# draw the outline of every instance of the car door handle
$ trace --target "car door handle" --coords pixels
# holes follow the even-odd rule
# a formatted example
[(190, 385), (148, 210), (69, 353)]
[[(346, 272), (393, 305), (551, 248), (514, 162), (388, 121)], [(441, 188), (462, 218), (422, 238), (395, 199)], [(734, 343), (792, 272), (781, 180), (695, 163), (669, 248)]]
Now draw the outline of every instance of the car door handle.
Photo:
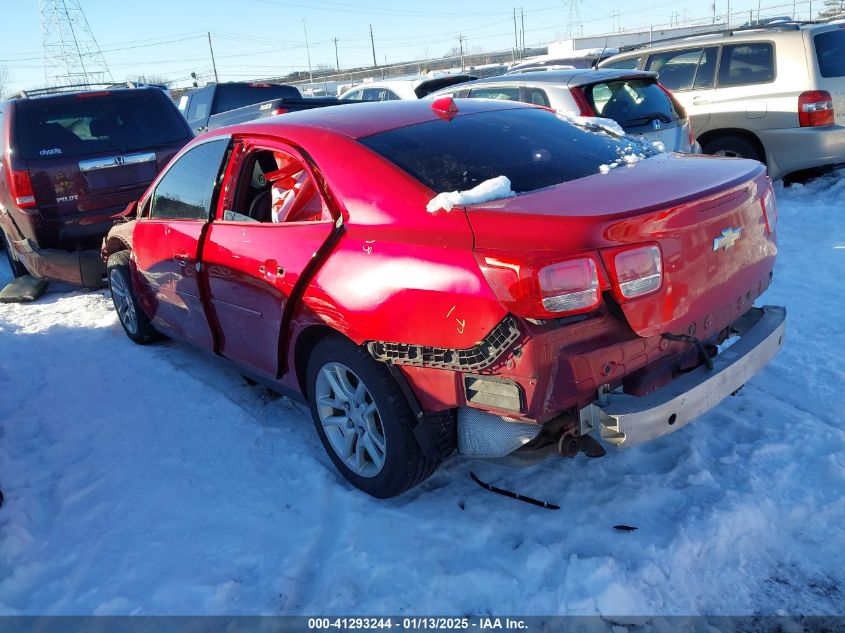
[(177, 253), (173, 255), (173, 260), (178, 263), (182, 266), (186, 265), (190, 261), (190, 256), (185, 253)]
[(284, 268), (271, 261), (271, 262), (259, 266), (258, 268), (260, 275), (270, 276), (283, 277), (286, 272)]
[(711, 102), (712, 101), (710, 98), (706, 97), (693, 97), (692, 102), (694, 104), (706, 104)]

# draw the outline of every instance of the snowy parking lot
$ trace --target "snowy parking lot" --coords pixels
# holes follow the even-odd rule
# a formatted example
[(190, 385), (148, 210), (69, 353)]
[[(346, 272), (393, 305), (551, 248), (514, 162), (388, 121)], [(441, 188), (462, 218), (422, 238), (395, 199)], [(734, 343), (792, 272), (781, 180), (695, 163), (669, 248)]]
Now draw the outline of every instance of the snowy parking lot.
[[(118, 323), (107, 291), (85, 292), (55, 285), (34, 305), (0, 305), (0, 483), (7, 501), (0, 511), (0, 614), (408, 614), (837, 614), (845, 604), (845, 432), (840, 416), (845, 384), (845, 171), (779, 191), (780, 251), (773, 284), (763, 300), (789, 308), (786, 345), (774, 362), (740, 392), (691, 425), (651, 443), (596, 460), (554, 458), (529, 469), (511, 470), (452, 457), (427, 483), (396, 499), (378, 502), (351, 488), (331, 466), (305, 409), (247, 382), (230, 367), (171, 341), (142, 348), (129, 342)], [(470, 469), (489, 482), (561, 505), (553, 512), (491, 494), (469, 479)], [(613, 530), (617, 523), (638, 527), (630, 533)], [(0, 265), (0, 285), (11, 275)]]

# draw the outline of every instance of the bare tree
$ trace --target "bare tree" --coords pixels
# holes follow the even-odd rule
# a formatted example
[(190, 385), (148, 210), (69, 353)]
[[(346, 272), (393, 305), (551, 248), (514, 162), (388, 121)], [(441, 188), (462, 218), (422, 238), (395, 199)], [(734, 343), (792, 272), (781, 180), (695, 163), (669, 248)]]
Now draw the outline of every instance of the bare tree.
[(825, 8), (818, 15), (818, 19), (834, 19), (845, 18), (845, 0), (825, 0), (824, 4)]

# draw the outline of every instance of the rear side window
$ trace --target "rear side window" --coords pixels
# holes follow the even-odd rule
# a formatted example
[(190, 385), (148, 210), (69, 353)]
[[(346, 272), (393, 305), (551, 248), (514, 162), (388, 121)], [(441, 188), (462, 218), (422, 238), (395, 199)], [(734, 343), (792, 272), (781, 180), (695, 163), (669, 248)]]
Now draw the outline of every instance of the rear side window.
[(79, 95), (64, 96), (57, 98), (36, 98), (18, 101), (16, 116), (16, 136), (20, 155), (27, 160), (44, 157), (77, 156), (111, 151), (122, 152), (181, 141), (189, 137), (181, 115), (165, 94), (157, 89), (140, 91), (128, 91), (97, 96)]
[(277, 98), (299, 98), (300, 94), (297, 89), (291, 86), (268, 84), (220, 84), (217, 89), (215, 112), (223, 112)]
[(717, 51), (716, 47), (700, 48), (665, 51), (651, 55), (645, 69), (658, 72), (660, 82), (669, 89), (673, 91), (680, 91), (698, 88), (712, 87)]
[(525, 192), (597, 174), (601, 165), (611, 163), (630, 153), (654, 155), (656, 151), (628, 139), (618, 139), (574, 126), (551, 112), (534, 108), (525, 108), (459, 116), (451, 121), (437, 120), (397, 129), (363, 138), (359, 142), (385, 157), (436, 192), (470, 189), (486, 180), (503, 175), (510, 179), (514, 191)]
[(815, 35), (814, 40), (820, 73), (824, 78), (841, 77), (845, 76), (845, 30), (841, 29)]
[(472, 89), (468, 95), (472, 98), (478, 98), (519, 101), (520, 92), (518, 87), (492, 86), (492, 87)]
[(648, 125), (656, 119), (667, 125), (680, 118), (669, 97), (653, 80), (633, 79), (623, 79), (614, 81), (603, 82), (586, 87), (585, 92), (588, 101), (598, 116), (615, 120), (626, 129)]
[(773, 44), (769, 43), (749, 43), (723, 46), (721, 60), (719, 66), (718, 81), (720, 87), (737, 86), (773, 82), (775, 77)]
[(381, 101), (400, 100), (399, 96), (391, 90), (383, 88), (367, 88), (363, 90), (363, 94), (362, 101)]
[(526, 102), (536, 105), (547, 107), (551, 106), (545, 91), (537, 88), (526, 88)]
[(207, 220), (209, 216), (214, 189), (224, 155), (229, 144), (229, 139), (221, 139), (201, 144), (190, 149), (175, 162), (157, 185), (154, 193), (149, 217), (157, 219), (174, 219)]
[(618, 69), (638, 69), (643, 58), (642, 56), (636, 56), (601, 64), (601, 68)]

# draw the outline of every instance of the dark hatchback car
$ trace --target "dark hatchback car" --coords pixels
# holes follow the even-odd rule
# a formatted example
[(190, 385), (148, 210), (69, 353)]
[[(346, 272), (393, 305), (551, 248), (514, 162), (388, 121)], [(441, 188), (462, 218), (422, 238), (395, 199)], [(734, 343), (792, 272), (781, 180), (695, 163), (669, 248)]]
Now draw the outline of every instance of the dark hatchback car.
[(42, 279), (63, 281), (87, 287), (103, 286), (105, 270), (98, 252), (104, 236), (130, 204), (142, 194), (163, 166), (194, 136), (168, 95), (156, 87), (66, 92), (46, 89), (24, 93), (0, 104), (0, 137), (2, 152), (0, 163), (0, 235), (15, 277), (29, 274)]

